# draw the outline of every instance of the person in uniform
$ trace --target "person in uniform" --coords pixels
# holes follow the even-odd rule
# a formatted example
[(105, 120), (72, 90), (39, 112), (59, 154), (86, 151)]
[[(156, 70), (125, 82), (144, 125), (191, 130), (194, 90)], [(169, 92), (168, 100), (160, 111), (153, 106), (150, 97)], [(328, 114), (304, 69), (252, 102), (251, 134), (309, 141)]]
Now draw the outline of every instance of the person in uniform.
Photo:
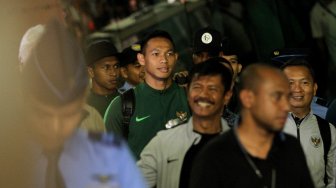
[(172, 73), (177, 61), (178, 55), (175, 51), (175, 47), (170, 34), (165, 31), (159, 30), (155, 30), (147, 35), (142, 41), (141, 52), (137, 56), (140, 64), (144, 66), (145, 76), (145, 82), (140, 84), (134, 88), (135, 100), (135, 109), (130, 121), (129, 126), (123, 126), (123, 120), (121, 99), (119, 96), (112, 101), (107, 110), (104, 119), (105, 124), (108, 131), (113, 131), (120, 134), (128, 132), (128, 143), (135, 156), (138, 159), (142, 150), (149, 141), (155, 136), (158, 131), (165, 129), (165, 125), (168, 120), (178, 118), (184, 119), (189, 117), (190, 115), (187, 99), (184, 88), (179, 87), (172, 79)]
[[(21, 74), (28, 60), (32, 52), (36, 44), (45, 31), (45, 25), (41, 24), (39, 24), (29, 28), (25, 33), (21, 39), (19, 49), (19, 56), (18, 54), (19, 61), (19, 65), (18, 69), (20, 73)], [(93, 107), (87, 104), (84, 107), (84, 111), (85, 117), (82, 122), (80, 126), (82, 128), (92, 131), (105, 131), (105, 126), (102, 117), (97, 110)]]
[(115, 135), (103, 133), (92, 133), (79, 128), (85, 115), (84, 111), (88, 84), (88, 79), (83, 53), (65, 28), (56, 21), (52, 21), (45, 26), (45, 30), (32, 49), (21, 75), (23, 97), (25, 102), (24, 107), (27, 137), (29, 145), (27, 152), (32, 153), (33, 183), (35, 188), (56, 188), (105, 187), (142, 188), (146, 187), (145, 183), (125, 142)]

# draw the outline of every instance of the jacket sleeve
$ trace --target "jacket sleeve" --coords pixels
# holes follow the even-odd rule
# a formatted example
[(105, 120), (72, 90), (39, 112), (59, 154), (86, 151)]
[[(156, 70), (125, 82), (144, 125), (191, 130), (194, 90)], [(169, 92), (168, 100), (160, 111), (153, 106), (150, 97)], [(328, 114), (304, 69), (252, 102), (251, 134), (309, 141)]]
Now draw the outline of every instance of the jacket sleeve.
[(116, 96), (109, 105), (105, 113), (104, 117), (104, 121), (106, 128), (107, 132), (111, 132), (115, 133), (119, 135), (122, 135), (122, 123), (123, 117), (121, 109), (121, 101), (120, 96)]
[(147, 181), (149, 187), (153, 187), (157, 184), (157, 180), (159, 168), (159, 166), (162, 161), (162, 156), (160, 153), (160, 143), (160, 139), (158, 135), (156, 135), (146, 146), (141, 153), (139, 161), (137, 163), (138, 166), (142, 172), (144, 176)]
[(336, 130), (334, 126), (330, 124), (331, 134), (331, 145), (328, 154), (327, 168), (328, 184), (326, 187), (329, 188), (335, 188), (335, 174), (336, 166), (335, 162), (336, 144)]

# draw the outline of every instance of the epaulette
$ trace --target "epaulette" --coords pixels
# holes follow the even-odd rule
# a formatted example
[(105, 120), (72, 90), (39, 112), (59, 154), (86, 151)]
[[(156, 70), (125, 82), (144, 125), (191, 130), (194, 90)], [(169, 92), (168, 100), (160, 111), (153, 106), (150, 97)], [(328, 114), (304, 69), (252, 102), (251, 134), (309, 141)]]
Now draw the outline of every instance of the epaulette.
[(100, 132), (90, 132), (92, 131), (88, 132), (88, 136), (90, 140), (94, 142), (98, 142), (104, 145), (115, 146), (120, 147), (122, 142), (122, 137), (118, 135), (114, 134), (114, 135), (108, 133)]
[(166, 129), (169, 129), (177, 127), (182, 124), (186, 123), (187, 122), (187, 118), (183, 119), (177, 118), (176, 119), (172, 119), (168, 121), (165, 125)]

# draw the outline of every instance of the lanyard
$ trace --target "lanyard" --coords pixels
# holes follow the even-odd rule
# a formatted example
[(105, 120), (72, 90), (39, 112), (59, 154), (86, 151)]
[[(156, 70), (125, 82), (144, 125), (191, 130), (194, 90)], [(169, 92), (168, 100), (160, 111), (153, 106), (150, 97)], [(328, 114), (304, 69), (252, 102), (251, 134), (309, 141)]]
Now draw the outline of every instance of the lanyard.
[[(243, 154), (245, 159), (246, 159), (249, 165), (253, 170), (257, 177), (262, 181), (264, 180), (264, 177), (261, 172), (251, 158), (244, 147), (242, 145), (239, 140), (239, 138), (236, 131), (237, 131), (237, 126), (235, 126), (233, 131), (238, 143), (239, 147)], [(275, 188), (276, 180), (276, 170), (272, 167), (271, 173), (272, 171), (271, 178), (271, 188)], [(263, 188), (268, 188), (264, 183)]]

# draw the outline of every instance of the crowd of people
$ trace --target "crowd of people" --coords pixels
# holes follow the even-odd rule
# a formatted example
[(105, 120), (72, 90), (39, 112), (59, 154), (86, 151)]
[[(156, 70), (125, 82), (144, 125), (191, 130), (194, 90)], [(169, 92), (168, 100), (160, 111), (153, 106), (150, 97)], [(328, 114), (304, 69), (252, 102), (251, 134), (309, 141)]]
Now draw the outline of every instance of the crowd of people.
[[(239, 51), (232, 47), (232, 40), (213, 27), (200, 28), (193, 34), (192, 51), (193, 66), (189, 70), (176, 71), (179, 55), (175, 42), (168, 31), (155, 29), (142, 36), (139, 41), (119, 51), (113, 42), (106, 39), (93, 41), (83, 49), (81, 45), (71, 33), (69, 25), (62, 19), (52, 19), (31, 27), (23, 35), (18, 51), (18, 71), (20, 86), (17, 92), (22, 101), (22, 122), (24, 122), (22, 137), (29, 175), (29, 187), (40, 188), (120, 187), (135, 188), (154, 187), (158, 188), (251, 187), (268, 187), (272, 188), (293, 187), (321, 187), (336, 188), (336, 139), (335, 114), (324, 104), (315, 100), (318, 89), (317, 76), (313, 68), (309, 52), (298, 49), (274, 49), (274, 56), (267, 62), (250, 62), (244, 68), (239, 58)], [(329, 2), (321, 1), (320, 6), (327, 6)]]

